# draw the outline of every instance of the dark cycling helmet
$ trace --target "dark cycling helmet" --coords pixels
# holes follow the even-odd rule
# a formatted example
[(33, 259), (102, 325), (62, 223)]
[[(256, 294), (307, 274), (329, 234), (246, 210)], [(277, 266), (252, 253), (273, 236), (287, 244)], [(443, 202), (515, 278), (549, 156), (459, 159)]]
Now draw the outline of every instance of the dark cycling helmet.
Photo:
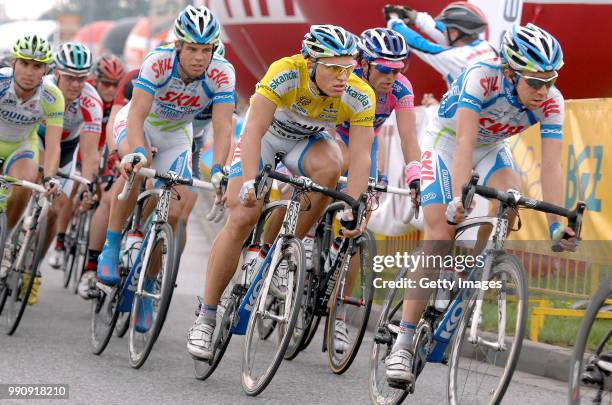
[(488, 23), (486, 17), (482, 11), (474, 5), (464, 1), (459, 1), (451, 3), (443, 9), (439, 16), (436, 19), (444, 24), (448, 28), (454, 28), (463, 33), (469, 36), (475, 36), (483, 32), (486, 28)]

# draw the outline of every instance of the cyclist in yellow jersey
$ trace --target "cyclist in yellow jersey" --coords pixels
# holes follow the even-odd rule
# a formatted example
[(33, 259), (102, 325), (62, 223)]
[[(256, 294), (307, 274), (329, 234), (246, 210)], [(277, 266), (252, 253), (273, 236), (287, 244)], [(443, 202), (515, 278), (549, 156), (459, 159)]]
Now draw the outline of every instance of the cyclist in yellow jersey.
[[(57, 86), (42, 81), (43, 76), (47, 73), (47, 66), (52, 60), (52, 52), (49, 43), (41, 37), (33, 35), (18, 39), (12, 49), (12, 67), (0, 69), (0, 158), (3, 162), (2, 167), (2, 174), (7, 174), (27, 181), (36, 182), (38, 177), (38, 142), (36, 128), (42, 118), (48, 122), (48, 150), (44, 160), (44, 174), (43, 183), (50, 193), (56, 192), (59, 184), (53, 177), (57, 173), (60, 154), (60, 142), (63, 123), (64, 99)], [(9, 230), (16, 224), (27, 204), (29, 192), (26, 188), (16, 187), (11, 190), (8, 206), (7, 216)], [(6, 209), (7, 190), (0, 188), (0, 209)], [(0, 273), (1, 278), (10, 264), (7, 258), (3, 257)], [(29, 301), (31, 305), (36, 302), (36, 294), (32, 294)], [(36, 289), (41, 279), (37, 277), (34, 287)]]
[[(352, 73), (356, 46), (355, 37), (340, 27), (329, 25), (313, 25), (305, 36), (302, 45), (302, 54), (284, 58), (273, 63), (264, 77), (258, 84), (245, 120), (244, 128), (234, 154), (226, 197), (230, 214), (227, 222), (213, 243), (206, 276), (204, 300), (199, 316), (188, 334), (187, 348), (191, 355), (203, 359), (209, 359), (214, 349), (211, 342), (216, 322), (216, 307), (237, 266), (242, 244), (259, 217), (263, 203), (255, 198), (254, 180), (260, 168), (267, 164), (274, 164), (275, 152), (286, 151), (282, 162), (294, 174), (305, 175), (324, 186), (335, 187), (341, 173), (342, 157), (338, 146), (330, 136), (337, 124), (346, 121), (351, 123), (350, 134), (352, 140), (349, 147), (349, 180), (346, 192), (355, 198), (366, 190), (370, 165), (370, 150), (374, 135), (373, 124), (375, 109), (375, 97), (372, 88)], [(300, 214), (297, 229), (297, 237), (302, 238), (322, 212), (330, 199), (315, 194), (309, 196), (311, 209)], [(346, 231), (347, 236), (358, 236), (359, 230)], [(352, 219), (348, 209), (344, 214), (345, 219)]]

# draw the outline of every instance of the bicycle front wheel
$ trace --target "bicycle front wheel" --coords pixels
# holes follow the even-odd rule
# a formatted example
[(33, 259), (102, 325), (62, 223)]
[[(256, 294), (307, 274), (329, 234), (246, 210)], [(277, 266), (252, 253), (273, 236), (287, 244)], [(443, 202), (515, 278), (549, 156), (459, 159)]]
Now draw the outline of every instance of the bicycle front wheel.
[(605, 301), (612, 297), (612, 277), (608, 277), (600, 286), (591, 300), (582, 320), (576, 340), (570, 365), (568, 400), (570, 405), (611, 403), (612, 399), (610, 368), (612, 364), (612, 321), (596, 318), (602, 307), (607, 305)]
[[(341, 374), (347, 371), (358, 353), (368, 323), (373, 297), (372, 287), (374, 271), (372, 267), (373, 259), (376, 253), (375, 241), (372, 234), (368, 232), (355, 240), (355, 253), (348, 252), (344, 259), (349, 261), (347, 271), (342, 272), (330, 300), (330, 309), (327, 319), (326, 343), (328, 356), (328, 364), (331, 371), (336, 374)], [(347, 288), (347, 281), (350, 277), (351, 270), (355, 273), (353, 277), (353, 288)]]
[[(293, 331), (299, 312), (303, 291), (305, 270), (305, 259), (303, 246), (300, 240), (292, 237), (278, 241), (276, 249), (282, 249), (280, 259), (275, 267), (268, 270), (274, 272), (273, 279), (279, 283), (275, 289), (272, 283), (268, 286), (263, 286), (254, 306), (250, 317), (244, 342), (242, 366), (242, 386), (247, 395), (254, 396), (262, 392), (271, 381), (282, 360), (288, 345), (293, 335)], [(277, 323), (276, 331), (279, 335), (276, 342), (272, 339), (264, 340), (259, 334), (258, 323), (273, 316)], [(275, 296), (279, 306), (277, 315), (265, 310), (264, 303), (270, 294)]]
[[(8, 233), (6, 212), (0, 212), (0, 254), (3, 254), (0, 257), (0, 262), (4, 257), (5, 242)], [(2, 313), (8, 294), (8, 290), (6, 282), (6, 278), (0, 280), (0, 314)]]
[[(21, 268), (12, 268), (8, 276), (11, 280), (7, 282), (11, 290), (8, 302), (7, 315), (7, 334), (12, 335), (18, 327), (28, 302), (35, 281), (44, 248), (44, 243), (47, 226), (47, 216), (40, 218), (37, 228), (27, 239), (20, 249), (25, 249), (25, 256)], [(22, 228), (16, 228), (15, 233), (18, 237), (25, 235), (19, 230)], [(18, 242), (16, 239), (13, 246), (18, 246)], [(17, 226), (22, 226), (20, 222)]]
[[(524, 267), (518, 258), (503, 251), (493, 252), (491, 270), (488, 278), (490, 289), (486, 289), (482, 302), (482, 313), (480, 318), (476, 320), (475, 311), (478, 299), (478, 290), (467, 291), (463, 302), (454, 309), (454, 316), (461, 316), (451, 348), (447, 389), (449, 403), (453, 405), (462, 404), (499, 404), (503, 398), (512, 378), (521, 349), (526, 326), (528, 306), (528, 293)], [(476, 330), (475, 340), (470, 339), (471, 328), (475, 326)]]
[(89, 243), (89, 230), (93, 211), (87, 210), (80, 213), (79, 225), (78, 229), (79, 231), (75, 242), (75, 249), (72, 274), (73, 272), (73, 293), (77, 295), (78, 287), (86, 262), (87, 254)]
[[(147, 262), (142, 264), (142, 268), (140, 272), (140, 277), (147, 277), (143, 283), (143, 289), (134, 294), (130, 316), (129, 345), (129, 362), (131, 367), (140, 368), (146, 361), (160, 332), (168, 310), (174, 289), (174, 239), (172, 229), (168, 223), (153, 225), (149, 237), (154, 238), (149, 257)], [(150, 286), (148, 292), (146, 283)]]

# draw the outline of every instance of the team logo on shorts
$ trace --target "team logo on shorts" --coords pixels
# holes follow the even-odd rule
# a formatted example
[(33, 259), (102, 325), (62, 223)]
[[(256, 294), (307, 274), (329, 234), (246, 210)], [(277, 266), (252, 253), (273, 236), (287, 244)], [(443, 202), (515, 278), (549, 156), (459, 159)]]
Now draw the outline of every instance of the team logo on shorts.
[(436, 167), (435, 163), (437, 160), (437, 153), (433, 151), (429, 150), (424, 150), (421, 156), (421, 190), (425, 190), (428, 186), (436, 181)]

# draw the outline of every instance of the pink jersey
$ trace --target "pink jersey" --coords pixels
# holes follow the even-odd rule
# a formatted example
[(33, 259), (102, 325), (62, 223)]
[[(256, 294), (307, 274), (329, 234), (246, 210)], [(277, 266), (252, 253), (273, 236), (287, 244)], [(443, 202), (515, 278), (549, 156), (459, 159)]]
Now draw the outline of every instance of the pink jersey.
[[(400, 73), (393, 84), (391, 92), (385, 93), (376, 93), (376, 109), (374, 123), (374, 129), (376, 133), (393, 111), (411, 110), (414, 109), (414, 95), (412, 86), (410, 82), (405, 76)], [(337, 132), (344, 136), (349, 136), (350, 123), (346, 121), (336, 127)], [(358, 77), (362, 78), (363, 72), (359, 67), (355, 72)]]

